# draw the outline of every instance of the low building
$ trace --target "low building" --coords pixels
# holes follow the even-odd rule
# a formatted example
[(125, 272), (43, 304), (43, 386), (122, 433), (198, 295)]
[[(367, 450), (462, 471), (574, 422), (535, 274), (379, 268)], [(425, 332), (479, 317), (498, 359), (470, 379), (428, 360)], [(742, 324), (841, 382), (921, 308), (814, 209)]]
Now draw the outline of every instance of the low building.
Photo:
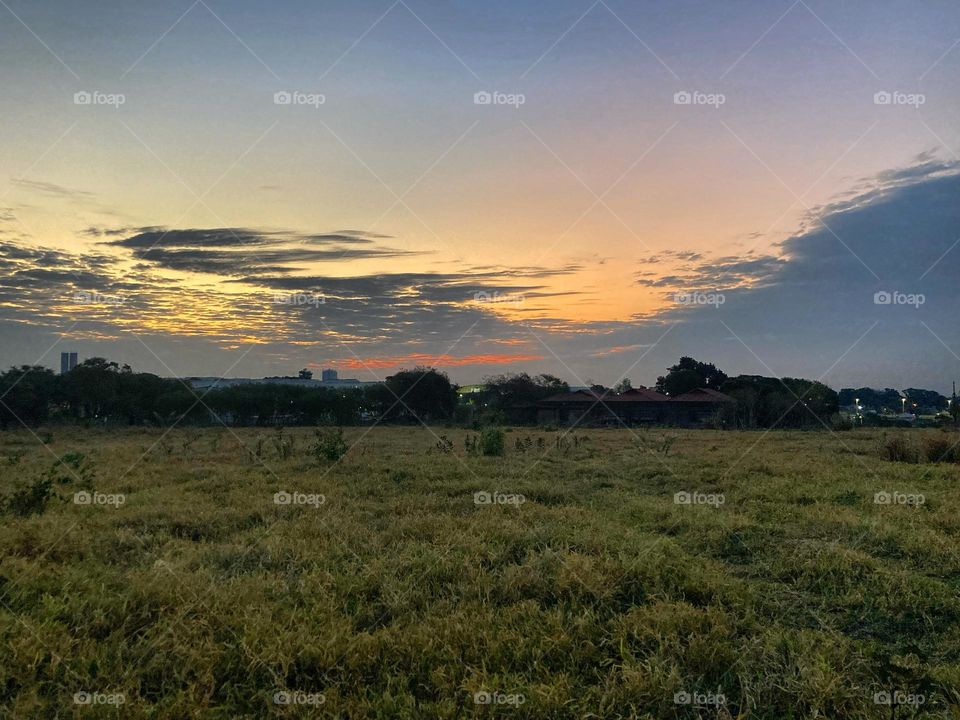
[(537, 423), (564, 426), (578, 426), (611, 427), (650, 424), (695, 427), (713, 424), (723, 412), (724, 408), (735, 402), (732, 398), (715, 390), (702, 388), (674, 397), (664, 395), (648, 388), (638, 387), (619, 393), (598, 393), (591, 390), (582, 390), (554, 395), (537, 403)]

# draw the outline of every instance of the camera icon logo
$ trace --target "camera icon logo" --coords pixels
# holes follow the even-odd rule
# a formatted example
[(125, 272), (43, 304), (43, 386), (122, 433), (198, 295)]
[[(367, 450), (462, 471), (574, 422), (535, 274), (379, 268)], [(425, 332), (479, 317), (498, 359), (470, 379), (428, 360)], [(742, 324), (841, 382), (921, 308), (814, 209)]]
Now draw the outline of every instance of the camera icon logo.
[(488, 92), (484, 91), (480, 91), (474, 94), (474, 104), (479, 105), (488, 105), (492, 104), (493, 98), (492, 94)]
[(874, 104), (879, 105), (890, 105), (892, 102), (892, 93), (885, 91), (879, 91), (874, 94)]
[(674, 503), (680, 505), (688, 505), (692, 503), (692, 498), (691, 493), (685, 491), (681, 491), (674, 494)]
[(492, 504), (493, 499), (491, 493), (486, 491), (482, 491), (474, 493), (474, 503), (477, 505), (488, 505)]
[(486, 691), (479, 691), (474, 694), (474, 703), (480, 705), (487, 705), (492, 703), (492, 697), (490, 693)]
[(290, 105), (292, 102), (292, 93), (285, 91), (279, 91), (274, 93), (274, 104), (279, 105)]
[(892, 294), (887, 291), (879, 291), (874, 294), (874, 304), (879, 305), (890, 305), (892, 302)]
[(292, 497), (291, 493), (284, 491), (280, 491), (275, 493), (273, 497), (274, 503), (278, 505), (290, 505), (292, 502)]
[(88, 105), (92, 103), (92, 93), (85, 91), (78, 91), (73, 95), (74, 104), (79, 105)]
[(91, 505), (93, 497), (89, 492), (85, 491), (81, 491), (74, 494), (74, 503), (78, 505)]
[(689, 692), (685, 691), (681, 691), (674, 694), (674, 703), (678, 705), (687, 705), (691, 703), (691, 696)]
[(75, 704), (82, 705), (87, 705), (92, 704), (93, 700), (93, 696), (88, 692), (84, 691), (80, 691), (73, 695), (73, 700)]
[(887, 505), (891, 504), (892, 498), (892, 494), (886, 491), (883, 491), (875, 493), (874, 498), (874, 503), (881, 505)]
[(687, 91), (679, 91), (674, 94), (673, 99), (674, 104), (679, 105), (690, 105), (692, 102), (692, 94)]

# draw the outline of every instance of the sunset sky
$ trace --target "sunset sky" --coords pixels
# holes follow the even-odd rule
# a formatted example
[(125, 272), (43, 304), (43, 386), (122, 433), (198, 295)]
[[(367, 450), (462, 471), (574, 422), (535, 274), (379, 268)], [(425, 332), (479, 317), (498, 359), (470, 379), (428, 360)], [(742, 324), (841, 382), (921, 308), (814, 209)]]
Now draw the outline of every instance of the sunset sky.
[(3, 184), (0, 189), (0, 364), (57, 364), (62, 350), (106, 357), (163, 375), (264, 376), (335, 366), (343, 375), (371, 381), (413, 364), (441, 367), (462, 384), (504, 371), (552, 372), (577, 385), (589, 382), (649, 384), (683, 353), (716, 363), (728, 372), (820, 378), (832, 386), (927, 387), (947, 392), (960, 371), (960, 11), (956, 1), (733, 0), (722, 2), (352, 0), (348, 2), (4, 2), (0, 3)]

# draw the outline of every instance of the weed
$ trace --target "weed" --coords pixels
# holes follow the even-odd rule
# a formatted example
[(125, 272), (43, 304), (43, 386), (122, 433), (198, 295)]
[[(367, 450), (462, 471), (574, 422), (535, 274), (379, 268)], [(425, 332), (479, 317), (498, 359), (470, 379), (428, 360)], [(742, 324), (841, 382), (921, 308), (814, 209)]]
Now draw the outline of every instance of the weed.
[(334, 429), (317, 427), (314, 432), (316, 441), (311, 450), (318, 462), (329, 461), (338, 461), (348, 452), (348, 447), (344, 439), (343, 428)]
[(505, 446), (505, 435), (502, 429), (494, 427), (490, 427), (481, 431), (480, 440), (481, 451), (484, 456), (500, 456), (504, 454)]

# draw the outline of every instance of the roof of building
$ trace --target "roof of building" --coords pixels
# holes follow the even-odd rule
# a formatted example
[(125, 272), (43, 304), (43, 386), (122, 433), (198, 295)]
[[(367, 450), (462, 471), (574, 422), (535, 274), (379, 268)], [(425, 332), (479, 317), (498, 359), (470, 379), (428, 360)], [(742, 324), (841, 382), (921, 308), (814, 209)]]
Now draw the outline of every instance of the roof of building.
[(708, 388), (698, 388), (670, 399), (676, 402), (712, 402), (716, 403), (725, 402), (735, 402), (734, 398), (718, 391)]
[(632, 388), (618, 395), (616, 399), (638, 401), (668, 401), (669, 397), (654, 390), (644, 387)]
[[(599, 394), (590, 390), (579, 390), (574, 392), (558, 394), (545, 398), (543, 402), (555, 403), (586, 402), (594, 403), (598, 402), (609, 403), (634, 402), (669, 402), (675, 399), (645, 387), (637, 387), (615, 395), (611, 390), (604, 394)], [(690, 398), (702, 401), (719, 401), (719, 399), (713, 400), (707, 399), (702, 398)], [(726, 395), (721, 397), (729, 399)]]

